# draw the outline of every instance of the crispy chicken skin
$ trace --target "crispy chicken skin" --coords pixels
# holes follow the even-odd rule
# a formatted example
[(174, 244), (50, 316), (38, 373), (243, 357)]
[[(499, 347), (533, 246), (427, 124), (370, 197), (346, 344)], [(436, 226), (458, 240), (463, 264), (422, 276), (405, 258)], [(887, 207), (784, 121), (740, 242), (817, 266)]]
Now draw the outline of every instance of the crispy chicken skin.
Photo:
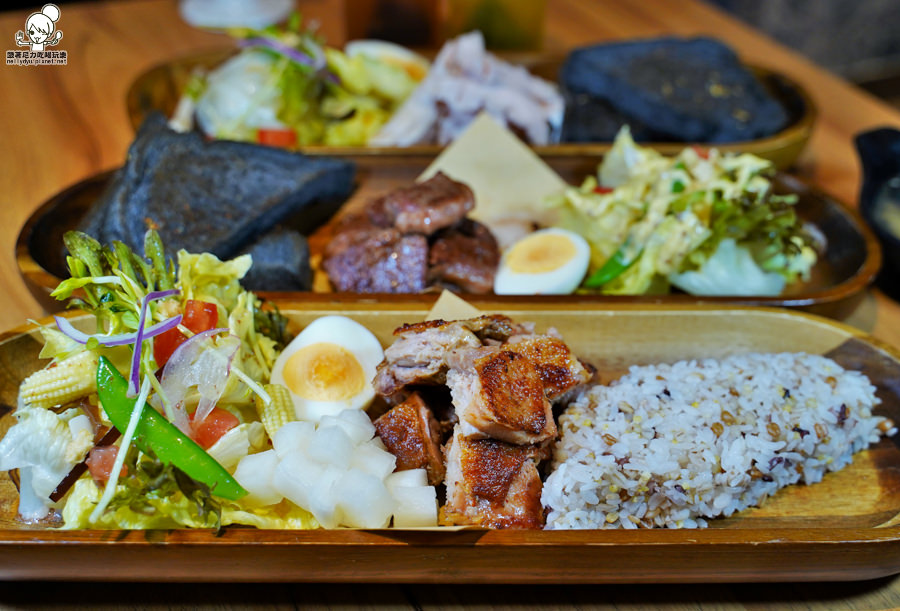
[(376, 432), (388, 450), (397, 458), (396, 471), (420, 468), (426, 469), (430, 486), (443, 482), (445, 471), (440, 444), (440, 427), (426, 404), (420, 395), (414, 392), (402, 403), (394, 407), (374, 421)]
[(491, 528), (541, 529), (544, 524), (544, 513), (540, 498), (542, 487), (537, 464), (546, 454), (546, 450), (537, 446), (518, 446), (491, 439), (469, 439), (457, 428), (446, 449), (447, 459), (447, 503), (440, 509), (440, 524), (451, 525), (471, 524)]
[(488, 437), (514, 444), (536, 444), (556, 438), (557, 430), (553, 417), (551, 405), (545, 394), (544, 385), (534, 363), (528, 358), (516, 352), (495, 348), (481, 348), (471, 365), (452, 369), (447, 373), (447, 381), (460, 422), (462, 432), (468, 437)]
[(566, 344), (559, 338), (548, 335), (519, 335), (511, 338), (504, 344), (504, 348), (517, 352), (533, 362), (543, 383), (547, 397), (551, 402), (555, 402), (574, 389), (590, 381), (593, 375), (572, 353)]

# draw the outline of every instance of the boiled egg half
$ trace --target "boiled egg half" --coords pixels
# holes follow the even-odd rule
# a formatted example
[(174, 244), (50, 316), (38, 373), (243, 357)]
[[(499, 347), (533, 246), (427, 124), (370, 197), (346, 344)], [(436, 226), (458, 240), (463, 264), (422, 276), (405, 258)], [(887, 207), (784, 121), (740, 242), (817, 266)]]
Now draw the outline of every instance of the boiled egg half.
[(271, 383), (285, 385), (290, 391), (298, 420), (318, 423), (325, 416), (334, 416), (346, 409), (365, 409), (375, 396), (372, 382), (378, 364), (383, 360), (383, 349), (377, 338), (361, 324), (347, 317), (334, 315), (320, 318), (314, 321), (292, 340), (275, 361), (271, 377)]
[(536, 231), (517, 241), (503, 255), (494, 282), (494, 292), (501, 295), (530, 294), (570, 294), (579, 286), (587, 271), (590, 258), (590, 248), (585, 239), (576, 233), (560, 228), (548, 228)]

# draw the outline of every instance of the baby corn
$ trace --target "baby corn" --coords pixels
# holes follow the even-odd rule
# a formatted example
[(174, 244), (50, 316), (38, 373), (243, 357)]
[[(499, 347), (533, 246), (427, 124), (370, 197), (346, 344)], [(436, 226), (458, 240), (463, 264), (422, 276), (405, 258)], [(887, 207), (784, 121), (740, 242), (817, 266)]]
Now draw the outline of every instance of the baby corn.
[(260, 419), (269, 437), (273, 438), (277, 430), (286, 423), (296, 419), (293, 401), (289, 391), (285, 386), (278, 384), (268, 384), (263, 387), (272, 401), (267, 405), (258, 394), (255, 399), (256, 408)]
[(86, 351), (59, 362), (54, 366), (38, 371), (24, 380), (20, 387), (20, 402), (28, 407), (48, 408), (64, 404), (96, 392), (96, 377), (98, 361), (96, 354), (91, 351)]

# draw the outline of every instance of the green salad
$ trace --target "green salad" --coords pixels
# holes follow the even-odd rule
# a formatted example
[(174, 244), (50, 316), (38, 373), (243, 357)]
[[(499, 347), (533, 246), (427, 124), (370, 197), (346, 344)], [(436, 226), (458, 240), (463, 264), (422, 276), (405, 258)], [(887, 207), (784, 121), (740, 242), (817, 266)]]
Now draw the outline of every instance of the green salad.
[(771, 296), (780, 294), (787, 284), (808, 278), (821, 246), (796, 214), (796, 196), (775, 194), (771, 178), (775, 171), (770, 161), (748, 154), (723, 154), (715, 149), (686, 148), (673, 158), (635, 144), (627, 127), (620, 132), (595, 176), (588, 177), (580, 187), (570, 187), (547, 203), (560, 212), (560, 224), (584, 236), (591, 246), (591, 267), (581, 289), (609, 294), (661, 294), (676, 288), (695, 295)]
[[(198, 127), (209, 137), (252, 142), (288, 148), (309, 145), (354, 146), (365, 145), (416, 87), (427, 71), (427, 61), (403, 49), (397, 48), (393, 57), (384, 51), (385, 42), (374, 52), (356, 52), (350, 54), (328, 46), (311, 30), (302, 26), (299, 16), (295, 15), (286, 26), (272, 26), (263, 30), (234, 30), (230, 32), (242, 51), (206, 74), (196, 74), (188, 83), (172, 118), (173, 127), (184, 131)], [(409, 55), (401, 60), (395, 56), (402, 52)]]
[(176, 263), (166, 259), (157, 233), (147, 232), (143, 257), (117, 241), (106, 247), (84, 233), (70, 232), (65, 235), (70, 275), (52, 294), (93, 317), (59, 317), (38, 328), (44, 342), (40, 355), (48, 364), (21, 381), (14, 423), (0, 441), (0, 471), (18, 471), (18, 517), (25, 522), (68, 528), (134, 529), (217, 528), (230, 524), (282, 529), (349, 527), (432, 526), (437, 523), (436, 493), (422, 468), (395, 472), (396, 460), (378, 437), (366, 409), (375, 395), (371, 382), (384, 353), (379, 340), (358, 322), (340, 315), (322, 316), (305, 325), (296, 337), (287, 337), (287, 319), (239, 284), (253, 262), (248, 254), (225, 262), (208, 253), (178, 252)]

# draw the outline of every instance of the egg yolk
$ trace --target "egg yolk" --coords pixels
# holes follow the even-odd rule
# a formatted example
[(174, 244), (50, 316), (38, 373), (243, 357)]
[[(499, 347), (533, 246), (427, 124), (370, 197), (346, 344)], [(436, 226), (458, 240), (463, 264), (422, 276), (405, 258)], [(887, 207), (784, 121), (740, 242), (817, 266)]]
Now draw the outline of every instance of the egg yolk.
[(533, 274), (550, 272), (561, 267), (576, 256), (576, 248), (570, 239), (562, 235), (549, 233), (537, 234), (524, 239), (511, 248), (507, 255), (506, 264), (511, 270), (517, 273), (528, 273)]
[(362, 366), (351, 352), (340, 346), (332, 343), (320, 342), (299, 349), (287, 359), (284, 369), (285, 383), (292, 392), (306, 399), (324, 401), (338, 401), (348, 399), (358, 394), (364, 389), (366, 382)]

